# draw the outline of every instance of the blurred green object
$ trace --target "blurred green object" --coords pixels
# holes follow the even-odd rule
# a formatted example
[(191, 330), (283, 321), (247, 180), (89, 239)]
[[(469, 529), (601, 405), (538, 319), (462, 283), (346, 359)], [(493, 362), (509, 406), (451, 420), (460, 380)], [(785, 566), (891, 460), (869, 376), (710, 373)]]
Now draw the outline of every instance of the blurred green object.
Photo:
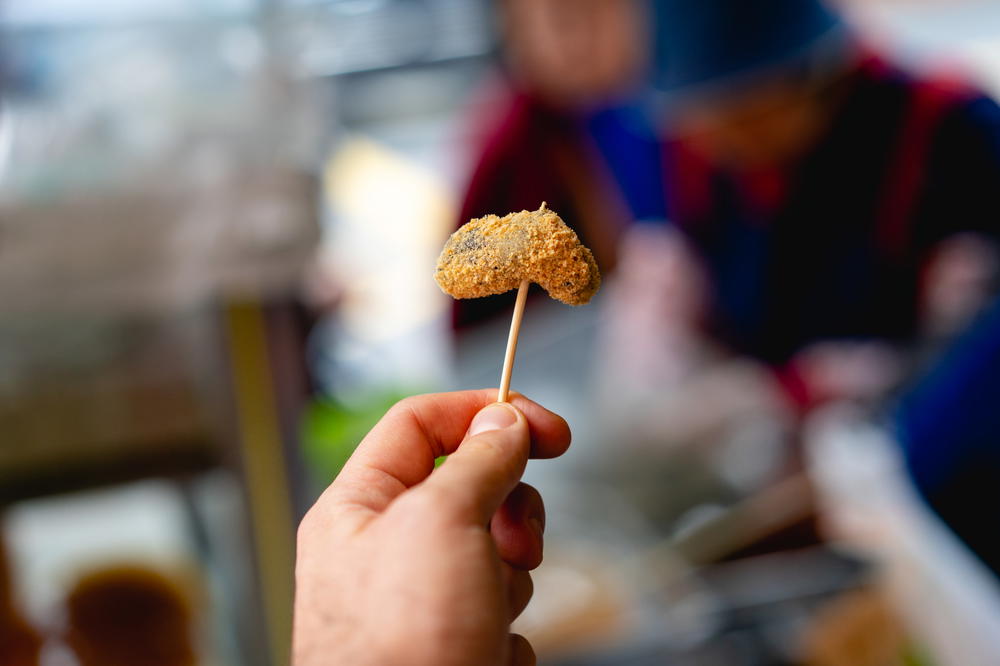
[[(303, 417), (302, 444), (305, 459), (317, 481), (325, 486), (335, 477), (366, 434), (395, 403), (408, 396), (426, 392), (422, 390), (408, 391), (400, 389), (392, 389), (374, 393), (369, 397), (349, 407), (326, 397), (317, 397), (307, 406)], [(440, 464), (444, 458), (439, 458), (435, 464)]]
[(902, 666), (934, 666), (935, 662), (922, 650), (915, 646), (910, 646), (908, 650), (902, 655), (901, 660)]

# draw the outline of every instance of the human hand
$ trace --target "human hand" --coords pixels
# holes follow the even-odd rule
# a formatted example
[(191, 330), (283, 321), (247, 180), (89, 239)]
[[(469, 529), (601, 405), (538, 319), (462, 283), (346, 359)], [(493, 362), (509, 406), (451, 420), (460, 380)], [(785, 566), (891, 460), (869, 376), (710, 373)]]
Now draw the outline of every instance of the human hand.
[(789, 365), (797, 374), (809, 406), (835, 401), (871, 401), (884, 398), (902, 377), (903, 365), (900, 352), (885, 342), (875, 341), (832, 340), (814, 343), (796, 354)]
[[(534, 653), (525, 638), (509, 633), (509, 624), (525, 608), (533, 592), (529, 571), (541, 563), (544, 510), (538, 491), (519, 481), (528, 459), (556, 457), (567, 449), (571, 435), (565, 420), (524, 397), (512, 395), (512, 406), (494, 403), (495, 389), (415, 396), (396, 404), (363, 440), (338, 476), (307, 514), (299, 526), (293, 647), (293, 666), (402, 664), (420, 666), (534, 664)], [(435, 471), (435, 458), (448, 454), (448, 460)]]

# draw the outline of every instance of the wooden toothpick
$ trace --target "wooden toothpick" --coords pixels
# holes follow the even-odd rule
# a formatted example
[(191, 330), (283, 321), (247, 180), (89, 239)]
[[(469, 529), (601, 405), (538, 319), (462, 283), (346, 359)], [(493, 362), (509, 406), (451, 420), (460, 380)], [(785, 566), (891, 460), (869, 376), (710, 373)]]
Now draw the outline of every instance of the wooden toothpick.
[(508, 402), (508, 397), (520, 326), (523, 317), (527, 295), (529, 290), (530, 281), (524, 280), (519, 284), (506, 350), (497, 402)]

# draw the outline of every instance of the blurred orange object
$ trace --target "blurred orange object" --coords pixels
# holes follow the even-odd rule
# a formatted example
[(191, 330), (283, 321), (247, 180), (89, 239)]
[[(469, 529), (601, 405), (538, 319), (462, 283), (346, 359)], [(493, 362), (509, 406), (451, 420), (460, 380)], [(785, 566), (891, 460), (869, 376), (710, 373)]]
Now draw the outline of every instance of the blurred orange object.
[(41, 636), (23, 619), (14, 606), (10, 586), (11, 577), (4, 545), (0, 541), (0, 664), (7, 666), (34, 666), (38, 663), (38, 656), (43, 642)]
[(808, 666), (895, 666), (902, 663), (906, 642), (903, 628), (881, 590), (874, 587), (852, 592), (837, 599), (824, 608), (806, 632), (803, 643), (803, 662)]
[(135, 566), (122, 566), (102, 570), (86, 575), (75, 584), (67, 599), (68, 642), (83, 666), (191, 666), (196, 663), (193, 641), (191, 603), (184, 589), (175, 582), (152, 570)]

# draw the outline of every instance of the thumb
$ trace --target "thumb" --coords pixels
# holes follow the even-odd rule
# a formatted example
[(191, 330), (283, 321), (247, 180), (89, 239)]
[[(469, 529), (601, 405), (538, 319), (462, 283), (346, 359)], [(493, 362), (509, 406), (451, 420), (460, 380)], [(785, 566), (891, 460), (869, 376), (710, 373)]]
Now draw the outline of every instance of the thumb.
[(509, 403), (492, 403), (478, 412), (470, 425), (466, 438), (444, 464), (427, 478), (416, 491), (435, 492), (447, 499), (449, 509), (457, 512), (462, 519), (478, 525), (486, 524), (518, 482), (525, 469), (530, 449), (529, 428), (523, 415)]

